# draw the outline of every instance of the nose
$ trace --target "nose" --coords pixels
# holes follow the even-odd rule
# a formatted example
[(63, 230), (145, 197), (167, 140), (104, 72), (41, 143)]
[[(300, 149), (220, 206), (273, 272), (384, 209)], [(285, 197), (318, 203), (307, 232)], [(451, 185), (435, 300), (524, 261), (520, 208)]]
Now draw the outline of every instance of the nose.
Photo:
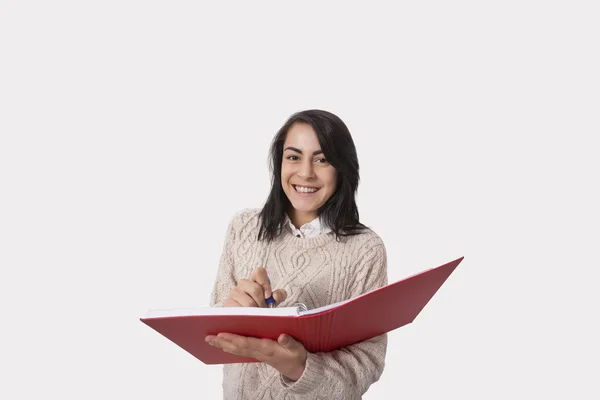
[(314, 176), (314, 172), (312, 162), (309, 160), (305, 160), (299, 168), (297, 174), (300, 177), (304, 179), (308, 179), (313, 177)]

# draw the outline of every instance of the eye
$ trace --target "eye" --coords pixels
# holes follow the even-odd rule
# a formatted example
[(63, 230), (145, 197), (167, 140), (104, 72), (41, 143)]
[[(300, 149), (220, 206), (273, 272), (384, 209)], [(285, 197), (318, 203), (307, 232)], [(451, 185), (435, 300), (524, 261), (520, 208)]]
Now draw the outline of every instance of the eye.
[(315, 162), (323, 163), (327, 163), (327, 160), (324, 158), (320, 158), (314, 161), (317, 161)]
[(296, 156), (294, 155), (290, 155), (285, 158), (292, 161), (296, 161), (300, 159)]

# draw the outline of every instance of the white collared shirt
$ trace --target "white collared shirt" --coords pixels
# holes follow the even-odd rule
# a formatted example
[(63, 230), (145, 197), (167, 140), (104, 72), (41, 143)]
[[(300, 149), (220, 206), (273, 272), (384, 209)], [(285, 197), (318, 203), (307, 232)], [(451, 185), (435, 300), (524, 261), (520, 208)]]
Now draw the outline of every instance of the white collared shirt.
[(288, 215), (286, 213), (286, 220), (284, 226), (288, 228), (292, 234), (296, 237), (308, 238), (312, 238), (317, 236), (323, 234), (331, 232), (331, 229), (322, 223), (319, 217), (301, 226), (299, 229), (295, 227)]

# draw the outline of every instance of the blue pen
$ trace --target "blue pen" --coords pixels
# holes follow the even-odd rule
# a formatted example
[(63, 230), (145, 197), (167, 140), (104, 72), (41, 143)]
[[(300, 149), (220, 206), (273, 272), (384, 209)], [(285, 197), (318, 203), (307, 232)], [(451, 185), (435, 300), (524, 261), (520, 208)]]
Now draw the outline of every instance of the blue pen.
[[(267, 306), (268, 308), (272, 308), (274, 307), (276, 302), (272, 295), (272, 293), (270, 297), (266, 299)], [(270, 285), (270, 280), (268, 277), (269, 283)]]

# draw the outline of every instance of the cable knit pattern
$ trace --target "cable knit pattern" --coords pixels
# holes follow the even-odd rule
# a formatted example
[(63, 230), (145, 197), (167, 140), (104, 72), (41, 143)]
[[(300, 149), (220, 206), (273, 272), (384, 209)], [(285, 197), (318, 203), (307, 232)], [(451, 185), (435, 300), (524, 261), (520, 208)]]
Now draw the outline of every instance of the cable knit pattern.
[[(366, 229), (363, 233), (336, 241), (333, 233), (322, 234), (310, 239), (294, 237), (286, 228), (273, 242), (257, 241), (260, 209), (247, 209), (235, 214), (229, 225), (217, 275), (210, 301), (211, 306), (221, 306), (239, 279), (247, 278), (257, 266), (265, 266), (274, 289), (284, 288), (289, 296), (280, 306), (292, 306), (296, 303), (303, 303), (310, 309), (349, 299), (387, 284), (387, 258), (383, 242), (375, 232)], [(304, 374), (297, 382), (289, 382), (275, 369), (264, 363), (249, 363), (227, 364), (223, 365), (223, 387), (225, 400), (236, 400), (333, 399), (346, 400), (361, 399), (371, 384), (377, 381), (383, 372), (387, 341), (387, 334), (327, 353), (309, 353)]]

